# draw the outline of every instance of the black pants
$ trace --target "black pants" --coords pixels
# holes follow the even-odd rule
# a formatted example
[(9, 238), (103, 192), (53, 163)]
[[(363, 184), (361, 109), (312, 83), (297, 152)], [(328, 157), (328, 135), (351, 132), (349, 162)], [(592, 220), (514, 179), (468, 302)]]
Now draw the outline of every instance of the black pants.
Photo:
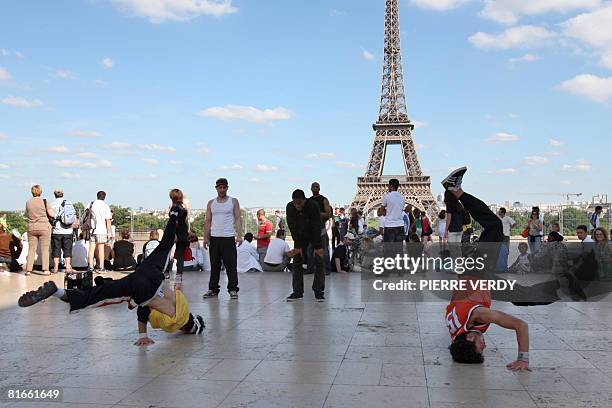
[(340, 232), (338, 227), (334, 226), (333, 228), (332, 226), (332, 252), (342, 241), (342, 237), (340, 236)]
[(221, 267), (221, 261), (225, 267), (228, 279), (227, 291), (238, 291), (237, 258), (237, 253), (235, 239), (234, 237), (210, 237), (209, 251), (211, 267), (211, 273), (209, 283), (209, 290), (218, 293), (220, 289), (219, 283)]
[(111, 303), (116, 303), (131, 297), (137, 305), (152, 299), (164, 280), (164, 270), (168, 261), (169, 254), (174, 244), (177, 227), (177, 216), (171, 216), (165, 228), (162, 240), (152, 253), (139, 265), (133, 273), (121, 279), (108, 282), (102, 285), (80, 290), (73, 289), (67, 290), (67, 297), (70, 304), (70, 312), (88, 307), (95, 307)]
[[(303, 265), (304, 259), (302, 255), (298, 254), (293, 258), (292, 275), (292, 279), (293, 293), (299, 295), (303, 295), (304, 289), (304, 270)], [(325, 289), (325, 279), (324, 262), (321, 256), (313, 255), (315, 262), (314, 278), (312, 288), (315, 293), (323, 293)], [(303, 248), (301, 252), (306, 253), (306, 248)]]
[[(505, 237), (503, 233), (503, 226), (501, 221), (497, 215), (491, 211), (485, 203), (470, 194), (464, 193), (459, 199), (465, 208), (476, 221), (483, 227), (477, 246), (479, 256), (486, 256), (484, 272), (485, 276), (479, 276), (480, 278), (493, 279), (498, 279), (495, 274), (495, 270), (497, 265), (501, 245), (504, 245)], [(518, 306), (529, 305), (544, 305), (552, 303), (558, 299), (556, 292), (559, 284), (555, 281), (550, 281), (526, 287), (516, 284), (514, 291), (491, 291), (492, 299), (500, 301), (511, 302)]]

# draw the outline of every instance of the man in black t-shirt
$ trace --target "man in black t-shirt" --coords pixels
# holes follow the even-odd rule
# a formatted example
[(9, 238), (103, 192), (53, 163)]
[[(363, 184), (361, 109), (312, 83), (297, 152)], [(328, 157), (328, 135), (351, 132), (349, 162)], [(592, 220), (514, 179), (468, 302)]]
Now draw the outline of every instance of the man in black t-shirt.
[(349, 272), (351, 268), (349, 262), (350, 257), (350, 253), (349, 249), (351, 246), (355, 238), (354, 234), (349, 232), (344, 236), (343, 240), (334, 250), (332, 257), (331, 264), (331, 268), (332, 272), (338, 272), (342, 273)]

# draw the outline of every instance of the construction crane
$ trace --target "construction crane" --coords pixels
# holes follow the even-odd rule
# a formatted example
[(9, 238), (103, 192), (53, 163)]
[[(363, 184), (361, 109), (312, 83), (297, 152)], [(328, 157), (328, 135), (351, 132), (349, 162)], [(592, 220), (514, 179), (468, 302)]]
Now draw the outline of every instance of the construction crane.
[(568, 204), (570, 201), (570, 197), (573, 196), (578, 197), (582, 196), (582, 193), (563, 193), (563, 194), (565, 197)]

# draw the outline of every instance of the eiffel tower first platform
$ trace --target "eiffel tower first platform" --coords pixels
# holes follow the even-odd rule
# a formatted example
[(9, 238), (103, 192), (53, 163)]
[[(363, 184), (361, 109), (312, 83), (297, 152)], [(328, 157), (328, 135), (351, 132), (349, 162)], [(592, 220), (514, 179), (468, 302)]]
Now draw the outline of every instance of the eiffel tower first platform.
[[(414, 126), (408, 117), (404, 89), (400, 40), (400, 32), (398, 0), (386, 0), (384, 47), (384, 57), (382, 77), (382, 88), (378, 120), (373, 125), (375, 136), (370, 156), (364, 177), (359, 177), (357, 183), (357, 192), (351, 206), (361, 210), (366, 214), (380, 205), (383, 197), (388, 191), (388, 181), (392, 178), (397, 178), (400, 182), (399, 192), (403, 194), (406, 199), (407, 203), (430, 213), (437, 211), (437, 206), (431, 191), (429, 176), (423, 175), (412, 137)], [(396, 144), (401, 146), (405, 170), (405, 175), (393, 175), (383, 176), (383, 171), (387, 146)]]

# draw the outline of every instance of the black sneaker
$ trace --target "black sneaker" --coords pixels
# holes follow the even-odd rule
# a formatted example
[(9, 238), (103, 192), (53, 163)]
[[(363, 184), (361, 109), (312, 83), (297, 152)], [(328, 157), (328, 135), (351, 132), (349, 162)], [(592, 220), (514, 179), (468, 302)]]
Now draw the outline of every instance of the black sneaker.
[(443, 187), (447, 190), (452, 191), (458, 191), (461, 187), (462, 179), (468, 168), (464, 166), (453, 171), (441, 182)]
[(54, 281), (50, 281), (45, 283), (41, 286), (35, 291), (30, 291), (24, 294), (19, 298), (18, 303), (19, 307), (28, 307), (33, 305), (43, 300), (48, 298), (54, 294), (58, 289)]
[(293, 293), (288, 297), (286, 298), (287, 302), (292, 302), (300, 300), (303, 298), (303, 295), (300, 295)]
[(205, 324), (203, 319), (202, 316), (198, 315), (197, 314), (194, 320), (194, 325), (195, 331), (194, 329), (194, 334), (201, 334), (203, 331), (205, 327)]
[(209, 290), (202, 295), (203, 299), (212, 298), (212, 297), (216, 297), (218, 296), (218, 292), (212, 291), (213, 290)]
[(315, 301), (318, 302), (324, 302), (325, 300), (325, 298), (324, 293), (316, 293), (315, 296)]

